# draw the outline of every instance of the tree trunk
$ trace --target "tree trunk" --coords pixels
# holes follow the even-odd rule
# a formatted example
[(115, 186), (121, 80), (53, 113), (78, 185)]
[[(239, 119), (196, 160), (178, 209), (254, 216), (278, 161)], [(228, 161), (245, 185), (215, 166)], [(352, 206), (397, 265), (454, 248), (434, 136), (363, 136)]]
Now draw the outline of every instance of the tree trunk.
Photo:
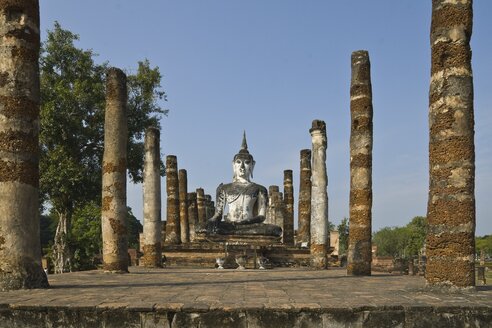
[(59, 219), (55, 235), (54, 241), (52, 258), (54, 267), (54, 273), (62, 273), (71, 271), (71, 254), (68, 243), (68, 233), (70, 230), (70, 225), (71, 217), (65, 212), (57, 212)]

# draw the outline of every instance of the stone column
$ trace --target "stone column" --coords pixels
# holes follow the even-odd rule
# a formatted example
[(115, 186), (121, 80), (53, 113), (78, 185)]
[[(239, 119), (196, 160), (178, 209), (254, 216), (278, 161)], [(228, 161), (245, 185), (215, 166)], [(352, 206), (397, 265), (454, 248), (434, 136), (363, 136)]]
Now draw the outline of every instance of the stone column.
[(205, 189), (199, 188), (196, 189), (197, 205), (198, 224), (200, 227), (204, 227), (206, 223), (206, 209), (205, 204), (206, 200), (204, 190)]
[(373, 113), (369, 55), (366, 50), (352, 52), (351, 64), (352, 72), (350, 95), (351, 127), (350, 146), (350, 177), (349, 234), (347, 264), (347, 275), (371, 275), (372, 254), (371, 250), (372, 192), (372, 177)]
[(213, 203), (211, 195), (207, 194), (205, 196), (205, 207), (206, 217), (205, 215), (206, 220), (207, 220), (213, 216), (214, 212), (214, 203)]
[(294, 245), (294, 202), (293, 179), (293, 174), (292, 170), (284, 170), (284, 198), (285, 212), (284, 238), (284, 244), (289, 245)]
[(286, 210), (285, 205), (283, 200), (283, 196), (282, 192), (273, 192), (272, 197), (273, 211), (275, 220), (274, 224), (282, 228), (282, 243), (284, 243), (285, 232)]
[(143, 229), (144, 237), (143, 258), (144, 266), (149, 267), (162, 267), (162, 255), (161, 242), (162, 238), (161, 227), (161, 205), (160, 150), (160, 132), (158, 128), (152, 127), (146, 130), (144, 143), (145, 149), (143, 180), (143, 204), (144, 218)]
[(177, 158), (173, 155), (168, 155), (166, 158), (166, 179), (167, 201), (167, 212), (166, 235), (165, 241), (169, 244), (178, 244), (181, 242), (180, 227), (180, 213), (179, 192), (178, 171)]
[(300, 245), (309, 245), (310, 239), (310, 227), (311, 205), (311, 150), (307, 149), (303, 149), (300, 153), (300, 185), (299, 190), (298, 213), (298, 231), (296, 244)]
[(197, 196), (196, 192), (190, 192), (192, 193), (188, 193), (187, 198), (188, 210), (187, 214), (188, 214), (189, 230), (190, 242), (194, 242), (196, 238), (196, 228), (198, 220), (197, 203)]
[(106, 104), (104, 134), (104, 147), (102, 175), (102, 228), (103, 250), (103, 267), (106, 271), (119, 273), (128, 272), (128, 246), (126, 188), (127, 162), (127, 91), (126, 76), (120, 69), (110, 68), (107, 73), (106, 90)]
[(29, 1), (0, 1), (0, 8), (0, 168), (0, 291), (48, 287), (48, 282), (41, 264), (41, 257), (38, 196), (39, 180), (39, 153), (38, 149), (39, 113), (39, 72), (38, 61), (40, 41), (39, 36), (39, 5), (37, 0)]
[(180, 223), (181, 243), (187, 243), (190, 241), (189, 228), (188, 207), (187, 200), (187, 172), (184, 168), (179, 171), (179, 192), (180, 214)]
[(318, 120), (314, 120), (310, 131), (312, 139), (312, 180), (311, 203), (311, 241), (310, 245), (311, 257), (311, 267), (318, 269), (323, 269), (327, 267), (326, 254), (327, 256), (328, 224), (328, 207), (327, 184), (326, 157), (327, 140), (326, 135), (326, 126), (324, 121)]
[(275, 209), (273, 201), (273, 195), (275, 192), (279, 192), (279, 187), (275, 185), (271, 185), (270, 187), (269, 185), (268, 198), (268, 207), (267, 209), (265, 223), (272, 224), (276, 224), (275, 213)]
[(430, 182), (427, 214), (428, 224), (428, 232), (426, 242), (427, 261), (426, 276), (427, 283), (431, 286), (440, 287), (470, 288), (475, 285), (474, 263), (475, 245), (474, 239), (475, 229), (475, 198), (474, 194), (475, 172), (473, 88), (470, 41), (472, 33), (472, 0), (451, 1), (445, 0), (433, 0), (432, 4), (431, 43), (431, 78), (429, 96), (429, 125), (430, 131), (429, 158)]

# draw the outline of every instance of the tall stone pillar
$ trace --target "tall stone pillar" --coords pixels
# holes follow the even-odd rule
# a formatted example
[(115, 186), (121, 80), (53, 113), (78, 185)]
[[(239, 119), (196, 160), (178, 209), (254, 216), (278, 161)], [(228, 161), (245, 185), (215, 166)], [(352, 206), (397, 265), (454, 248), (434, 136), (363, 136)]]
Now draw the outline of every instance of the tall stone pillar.
[(279, 187), (275, 185), (271, 185), (270, 187), (269, 185), (268, 198), (268, 206), (267, 210), (265, 223), (272, 224), (277, 224), (276, 221), (275, 210), (274, 193), (278, 193), (279, 191)]
[(184, 168), (179, 171), (179, 192), (180, 214), (180, 223), (181, 243), (187, 243), (190, 241), (189, 226), (188, 210), (187, 197), (188, 192), (187, 191), (187, 172)]
[(325, 122), (320, 120), (314, 120), (310, 131), (312, 139), (312, 179), (311, 202), (311, 241), (310, 245), (311, 257), (311, 267), (318, 269), (323, 269), (327, 267), (327, 262), (326, 257), (327, 253), (328, 227), (328, 206), (327, 183), (326, 158), (326, 153), (327, 143)]
[(285, 220), (284, 231), (283, 236), (284, 244), (289, 245), (294, 245), (294, 201), (293, 178), (293, 174), (292, 170), (284, 170), (284, 194), (285, 216)]
[(298, 213), (298, 231), (296, 244), (300, 245), (309, 245), (310, 239), (310, 227), (311, 205), (311, 149), (303, 149), (300, 153), (300, 185), (299, 190)]
[(369, 55), (367, 51), (361, 50), (352, 53), (351, 63), (352, 73), (350, 93), (351, 126), (350, 147), (350, 185), (349, 234), (347, 264), (347, 275), (371, 275), (372, 249), (371, 239), (372, 203), (372, 157), (373, 135), (373, 113)]
[(194, 242), (196, 238), (196, 229), (198, 220), (197, 203), (197, 196), (196, 192), (190, 192), (192, 193), (188, 193), (187, 198), (188, 210), (187, 214), (188, 214), (189, 230), (190, 242)]
[(205, 196), (204, 189), (200, 188), (197, 188), (196, 191), (197, 204), (198, 224), (200, 227), (204, 227), (206, 223), (206, 200)]
[(102, 175), (102, 227), (103, 249), (103, 267), (106, 271), (119, 273), (128, 272), (128, 245), (126, 187), (127, 163), (127, 91), (126, 76), (120, 69), (110, 68), (107, 73), (106, 90), (106, 104), (104, 132), (104, 147)]
[(432, 4), (431, 43), (431, 78), (429, 96), (429, 125), (430, 131), (429, 158), (430, 182), (427, 214), (428, 224), (428, 232), (426, 242), (427, 261), (426, 274), (427, 283), (431, 286), (440, 287), (470, 288), (475, 285), (474, 264), (475, 245), (474, 241), (475, 227), (475, 197), (474, 193), (475, 171), (473, 88), (470, 41), (472, 33), (472, 0), (453, 1), (443, 0), (433, 0)]
[(162, 238), (161, 227), (161, 199), (160, 156), (160, 130), (155, 127), (151, 127), (146, 130), (144, 144), (145, 150), (143, 178), (143, 209), (144, 213), (143, 234), (144, 243), (143, 250), (144, 255), (143, 260), (144, 266), (149, 267), (162, 267), (162, 255), (161, 242)]
[(207, 220), (213, 216), (215, 210), (211, 195), (207, 194), (205, 196), (205, 204), (206, 220)]
[(173, 155), (168, 155), (166, 158), (166, 179), (167, 201), (167, 212), (166, 235), (165, 241), (169, 244), (178, 244), (181, 242), (180, 227), (180, 211), (179, 192), (178, 171), (177, 158)]
[(39, 235), (39, 208), (38, 204), (39, 170), (38, 134), (39, 128), (39, 71), (38, 62), (40, 41), (39, 36), (39, 5), (37, 0), (29, 1), (0, 1), (0, 81), (0, 249), (0, 291), (48, 287), (48, 282), (41, 265), (41, 251)]

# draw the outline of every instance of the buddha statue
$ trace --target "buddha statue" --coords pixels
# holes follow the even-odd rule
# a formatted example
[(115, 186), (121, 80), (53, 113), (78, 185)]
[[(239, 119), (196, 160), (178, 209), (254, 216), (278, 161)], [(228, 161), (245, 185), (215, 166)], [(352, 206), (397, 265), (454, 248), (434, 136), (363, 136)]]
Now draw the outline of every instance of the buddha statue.
[[(264, 223), (268, 201), (268, 194), (266, 188), (251, 181), (255, 164), (253, 157), (248, 150), (245, 133), (244, 133), (240, 151), (233, 158), (233, 167), (234, 175), (232, 183), (225, 184), (221, 184), (217, 187), (215, 214), (207, 221), (207, 233), (211, 234), (228, 235), (253, 235), (272, 236), (279, 237), (282, 233), (282, 229), (278, 226)], [(222, 222), (223, 214), (226, 207), (229, 209)]]

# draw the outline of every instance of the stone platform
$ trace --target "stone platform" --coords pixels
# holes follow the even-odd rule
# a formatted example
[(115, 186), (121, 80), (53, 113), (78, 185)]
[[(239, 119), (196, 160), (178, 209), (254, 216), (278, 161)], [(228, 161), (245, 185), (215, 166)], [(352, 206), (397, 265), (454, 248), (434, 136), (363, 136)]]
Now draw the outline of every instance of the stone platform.
[(255, 241), (255, 244), (248, 242), (243, 242), (240, 238), (225, 242), (221, 241), (192, 243), (173, 245), (165, 244), (163, 247), (163, 254), (166, 260), (166, 266), (177, 266), (181, 267), (186, 266), (206, 268), (214, 268), (216, 264), (216, 258), (226, 258), (225, 266), (228, 268), (237, 268), (234, 258), (239, 255), (245, 255), (247, 258), (246, 268), (251, 269), (257, 268), (256, 257), (263, 256), (268, 258), (268, 268), (279, 267), (296, 267), (309, 266), (310, 258), (310, 254), (309, 249), (303, 249), (295, 247), (289, 247), (279, 243), (275, 244), (268, 240), (263, 243)]
[(347, 277), (343, 269), (333, 269), (322, 271), (303, 269), (282, 268), (270, 270), (229, 270), (170, 268), (152, 270), (132, 267), (129, 274), (118, 275), (105, 273), (101, 271), (91, 271), (49, 276), (52, 289), (0, 292), (0, 327), (215, 327), (433, 327), (492, 327), (492, 286), (478, 286), (476, 292), (457, 294), (448, 294), (426, 291), (423, 277), (374, 274), (370, 277)]

